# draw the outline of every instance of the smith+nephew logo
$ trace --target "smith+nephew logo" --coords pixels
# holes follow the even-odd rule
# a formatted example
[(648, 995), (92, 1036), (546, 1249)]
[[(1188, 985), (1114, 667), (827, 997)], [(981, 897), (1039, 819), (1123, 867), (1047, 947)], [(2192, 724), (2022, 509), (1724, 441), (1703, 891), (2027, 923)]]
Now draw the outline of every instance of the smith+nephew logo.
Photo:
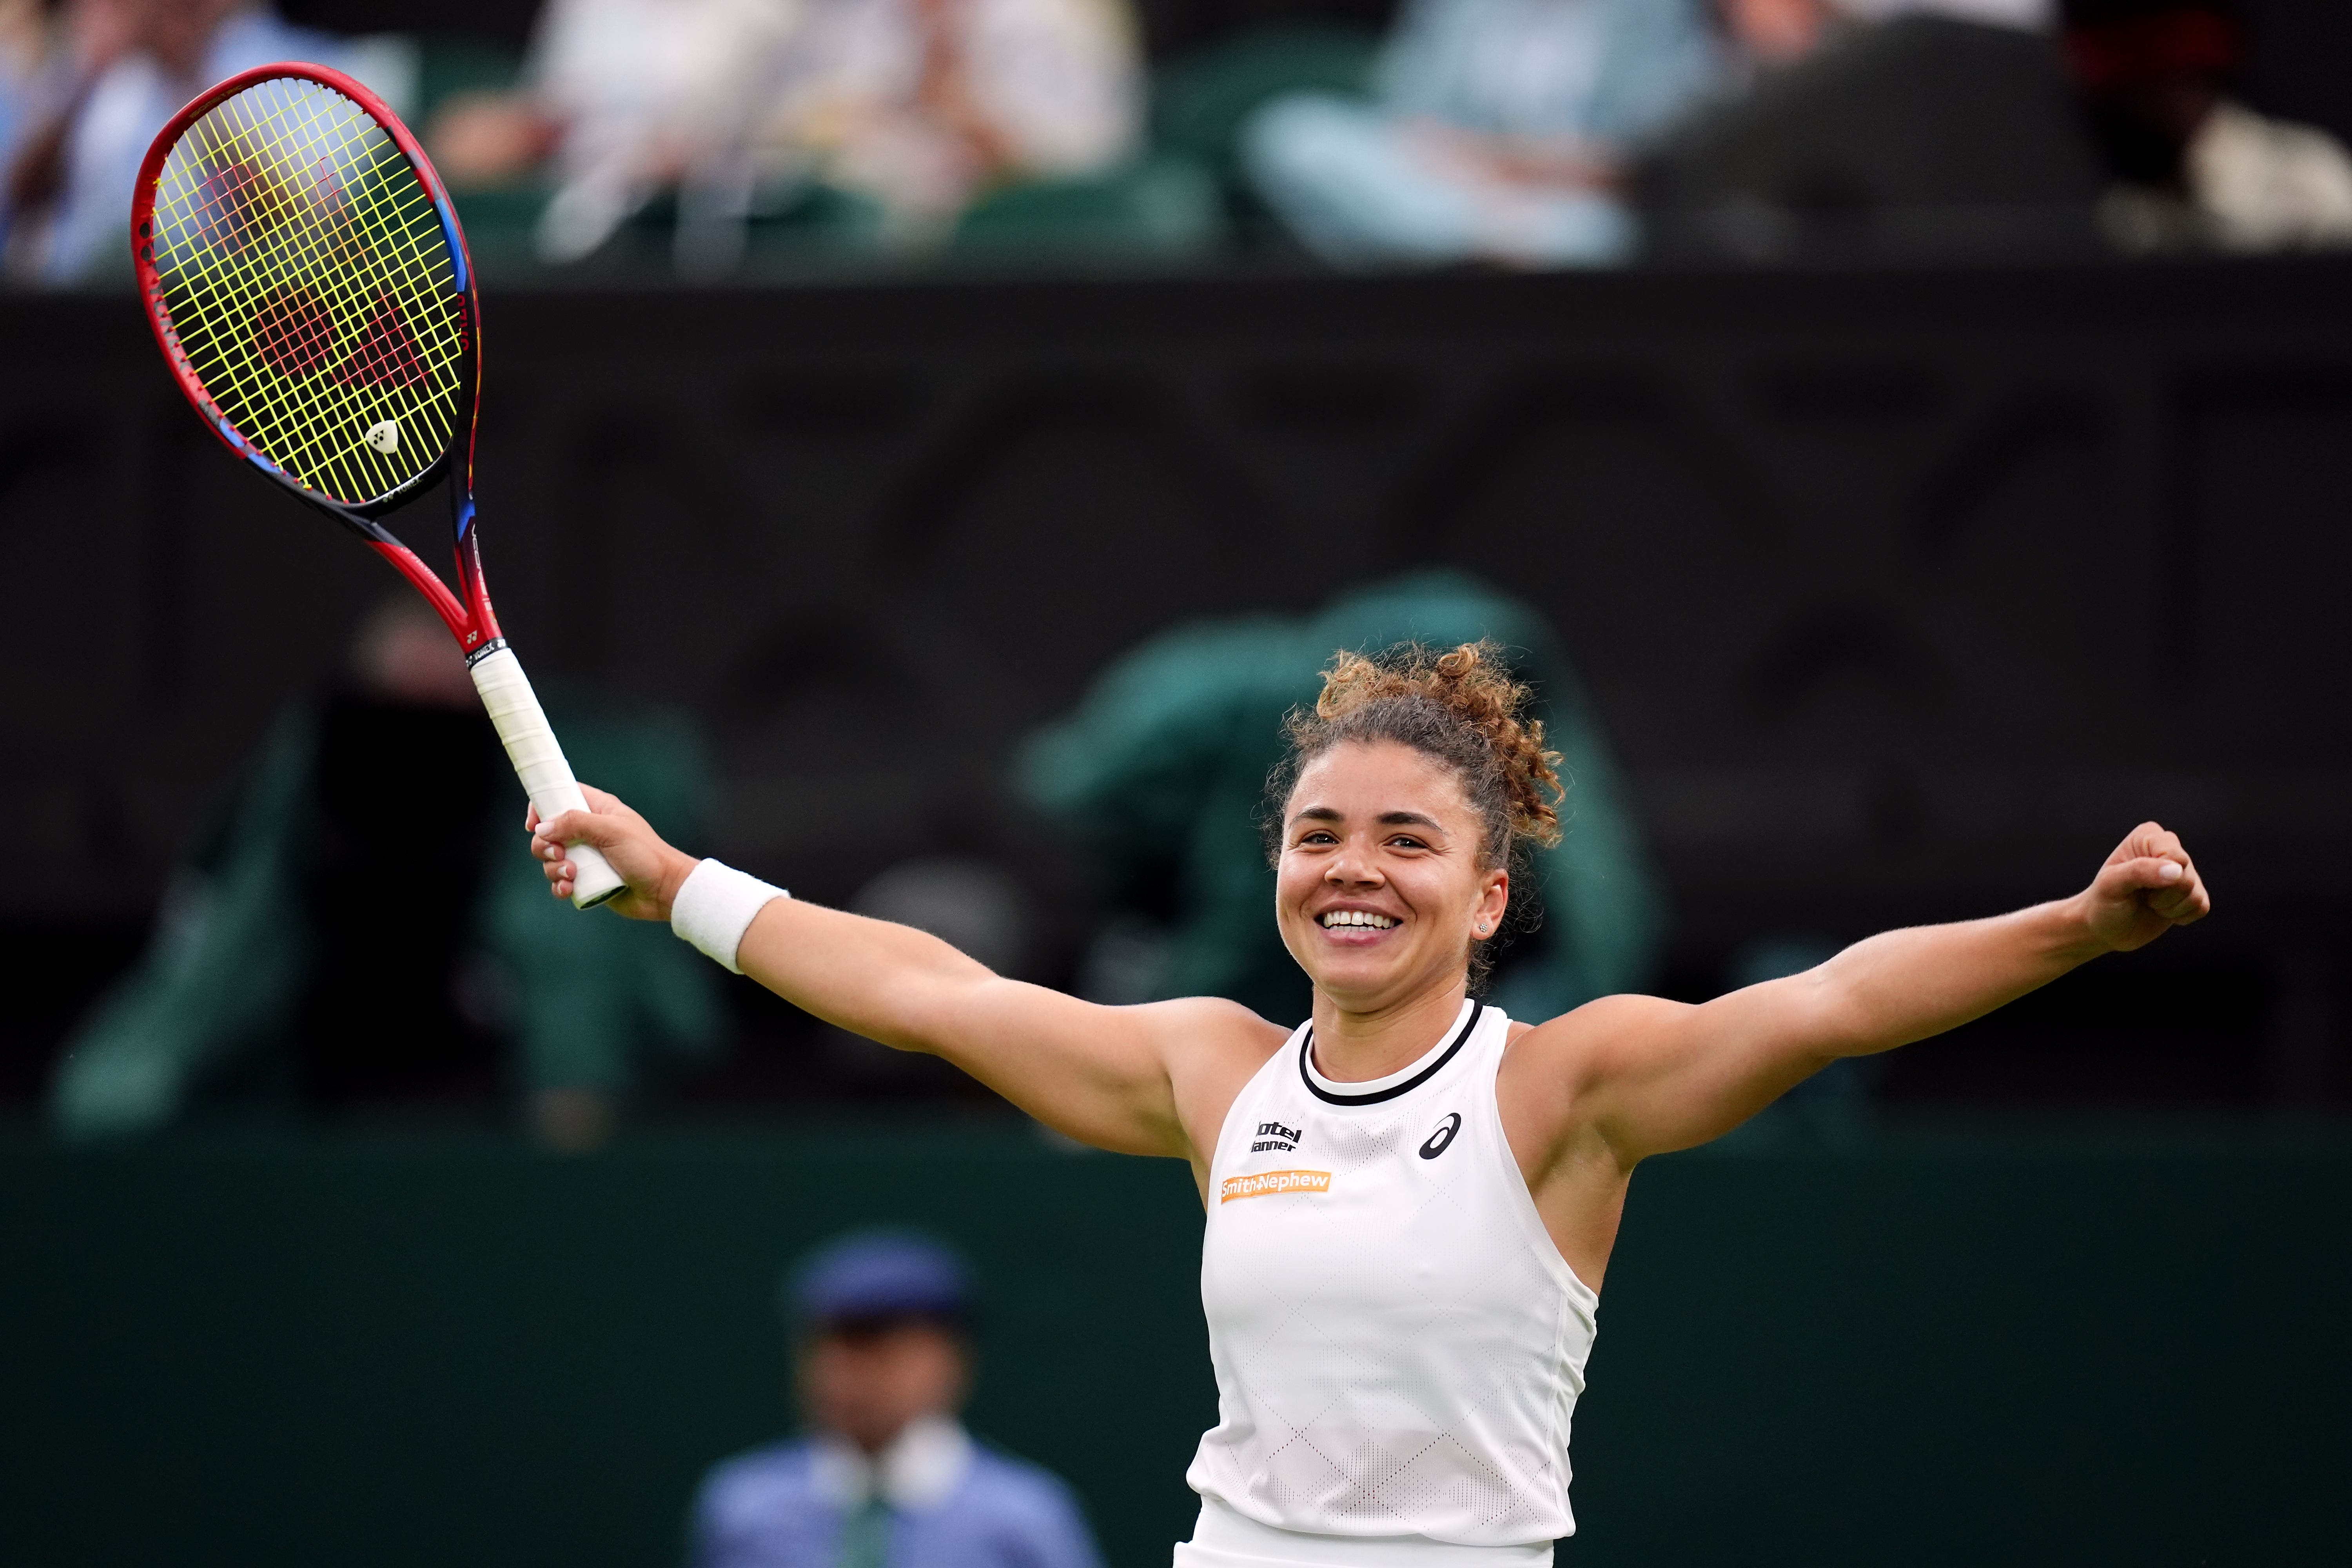
[(1307, 1170), (1282, 1170), (1226, 1178), (1220, 1185), (1220, 1204), (1241, 1199), (1292, 1193), (1328, 1193), (1333, 1177), (1329, 1172)]

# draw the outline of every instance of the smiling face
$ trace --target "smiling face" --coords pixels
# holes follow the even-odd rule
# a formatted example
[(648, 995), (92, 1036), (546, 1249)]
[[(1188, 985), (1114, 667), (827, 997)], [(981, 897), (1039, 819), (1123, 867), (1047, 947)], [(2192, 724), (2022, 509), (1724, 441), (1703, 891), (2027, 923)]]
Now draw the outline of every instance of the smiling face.
[(1465, 988), (1470, 945), (1499, 926), (1507, 900), (1507, 871), (1484, 863), (1480, 819), (1450, 768), (1410, 746), (1384, 742), (1335, 745), (1304, 765), (1286, 805), (1277, 875), (1277, 918), (1285, 944), (1321, 993), (1348, 1013), (1375, 1013), (1423, 998), (1434, 991)]

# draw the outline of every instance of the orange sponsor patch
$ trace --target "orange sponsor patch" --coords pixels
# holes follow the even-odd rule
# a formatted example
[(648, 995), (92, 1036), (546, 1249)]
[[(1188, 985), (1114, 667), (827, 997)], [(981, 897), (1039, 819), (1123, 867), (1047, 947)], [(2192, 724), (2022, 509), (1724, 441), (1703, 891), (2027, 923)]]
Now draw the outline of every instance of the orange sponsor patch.
[(1331, 1173), (1324, 1171), (1300, 1170), (1281, 1170), (1228, 1178), (1220, 1184), (1220, 1204), (1238, 1199), (1293, 1192), (1320, 1193), (1328, 1191), (1332, 1181)]

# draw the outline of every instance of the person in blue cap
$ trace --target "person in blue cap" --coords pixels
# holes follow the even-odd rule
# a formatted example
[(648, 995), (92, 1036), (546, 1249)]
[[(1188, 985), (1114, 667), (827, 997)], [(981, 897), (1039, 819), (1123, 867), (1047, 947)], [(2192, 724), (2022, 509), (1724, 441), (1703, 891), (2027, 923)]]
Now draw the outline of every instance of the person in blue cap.
[(1099, 1556), (1068, 1486), (1046, 1470), (978, 1445), (956, 1418), (970, 1384), (971, 1280), (961, 1258), (934, 1240), (907, 1232), (865, 1232), (841, 1238), (813, 1254), (785, 1279), (781, 1305), (801, 1331), (797, 1380), (810, 1435), (726, 1459), (706, 1475), (692, 1509), (689, 1568), (1099, 1568)]

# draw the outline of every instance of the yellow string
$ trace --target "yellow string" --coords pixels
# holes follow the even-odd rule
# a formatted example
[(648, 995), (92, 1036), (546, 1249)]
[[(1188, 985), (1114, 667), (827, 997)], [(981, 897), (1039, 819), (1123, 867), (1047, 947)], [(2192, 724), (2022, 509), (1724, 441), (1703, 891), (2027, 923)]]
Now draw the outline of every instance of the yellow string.
[[(158, 174), (152, 243), (167, 319), (198, 381), (251, 445), (306, 486), (348, 505), (387, 495), (430, 467), (455, 437), (462, 346), (450, 286), (456, 269), (431, 197), (390, 134), (353, 101), (314, 82), (286, 77), (253, 85), (194, 121), (167, 155)], [(276, 315), (291, 326), (321, 314), (331, 325), (332, 346), (307, 374), (287, 374), (262, 353), (263, 324)], [(380, 313), (396, 321), (409, 346), (415, 380), (404, 385), (385, 378), (399, 372), (367, 330)], [(365, 433), (389, 419), (400, 433), (394, 453), (368, 445)], [(302, 349), (289, 332), (277, 357)], [(307, 295), (316, 314), (292, 308)]]
[[(349, 409), (321, 408), (322, 394), (331, 404), (337, 383), (317, 374), (289, 379), (251, 352), (257, 318), (277, 290), (263, 291), (266, 284), (314, 283), (322, 273), (336, 283), (324, 301), (340, 328), (349, 329), (352, 316), (376, 304), (367, 287), (372, 270), (381, 284), (382, 258), (374, 268), (337, 268), (335, 263), (351, 259), (331, 254), (337, 230), (316, 203), (306, 202), (299, 188), (306, 172), (299, 157), (290, 155), (285, 138), (258, 134), (276, 127), (252, 114), (250, 104), (231, 103), (222, 123), (206, 127), (209, 155), (199, 167), (217, 181), (226, 171), (263, 164), (258, 188), (244, 201), (231, 205), (225, 214), (217, 202), (205, 213), (214, 226), (193, 237), (200, 242), (213, 237), (222, 217), (236, 218), (239, 207), (281, 221), (243, 237), (257, 242), (237, 248), (233, 256), (216, 247), (208, 247), (215, 258), (228, 257), (245, 266), (228, 268), (212, 281), (226, 286), (227, 299), (204, 301), (247, 323), (247, 331), (230, 334), (226, 341), (233, 363), (221, 367), (261, 395), (265, 424), (268, 414), (299, 414), (299, 423), (342, 435), (340, 453), (297, 450), (289, 454), (297, 468), (311, 467), (322, 458), (342, 458), (344, 467), (359, 469), (341, 489), (351, 493), (381, 492), (410, 476), (438, 447), (425, 442), (424, 458), (394, 466), (351, 438)], [(348, 150), (354, 127), (347, 121), (331, 142), (325, 142), (330, 157), (311, 160), (311, 167), (341, 168), (347, 183), (358, 184), (362, 195), (378, 187), (369, 184), (370, 169), (352, 157), (333, 155)], [(409, 228), (420, 218), (437, 239), (437, 225), (432, 224), (426, 201), (419, 189), (406, 204)], [(201, 180), (186, 180), (190, 220), (205, 210), (194, 205), (203, 195)], [(415, 305), (425, 305), (429, 327), (435, 301), (404, 291), (410, 310), (400, 312), (413, 318)], [(362, 243), (368, 243), (370, 226), (363, 208), (343, 230), (360, 229)], [(268, 408), (273, 392), (282, 405), (289, 389), (302, 394), (289, 400), (300, 405), (294, 410)], [(390, 153), (389, 142), (378, 135), (373, 163)], [(304, 221), (289, 224), (281, 220), (290, 212)], [(257, 243), (266, 234), (278, 243), (266, 247)], [(428, 342), (419, 345), (429, 360), (434, 345)], [(303, 128), (316, 133), (321, 129), (314, 124)], [(409, 427), (412, 441), (418, 432)]]
[[(346, 467), (357, 466), (359, 482), (343, 487), (348, 492), (382, 491), (411, 475), (422, 460), (394, 466), (352, 439), (349, 408), (333, 408), (334, 402), (350, 403), (349, 395), (337, 400), (331, 372), (289, 379), (252, 353), (257, 317), (277, 291), (267, 285), (311, 284), (324, 279), (332, 280), (324, 301), (348, 343), (352, 316), (375, 307), (368, 282), (382, 284), (384, 258), (379, 256), (373, 268), (334, 265), (353, 258), (333, 255), (337, 229), (315, 202), (306, 201), (299, 186), (305, 183), (301, 157), (292, 154), (284, 137), (260, 134), (289, 123), (282, 103), (268, 106), (281, 110), (276, 121), (255, 116), (252, 104), (232, 101), (218, 122), (205, 127), (208, 156), (196, 167), (215, 180), (226, 171), (259, 163), (263, 166), (257, 190), (245, 201), (231, 205), (226, 215), (216, 202), (206, 215), (216, 225), (223, 216), (236, 217), (238, 206), (281, 221), (245, 237), (253, 241), (232, 255), (211, 247), (212, 257), (244, 263), (225, 268), (212, 279), (228, 298), (201, 300), (234, 321), (243, 317), (247, 331), (226, 334), (229, 364), (208, 368), (225, 369), (250, 393), (257, 392), (264, 405), (259, 414), (278, 413), (283, 424), (290, 413), (300, 416), (290, 423), (311, 426), (312, 433), (341, 434), (340, 452), (291, 451), (295, 467), (310, 467), (322, 458), (343, 458)], [(358, 127), (348, 118), (341, 126), (324, 128), (341, 133), (321, 143), (330, 155), (310, 160), (311, 168), (341, 169), (347, 188), (355, 185), (362, 197), (383, 187), (372, 183), (369, 165), (344, 155)], [(422, 224), (437, 239), (437, 229), (421, 189), (415, 189), (396, 218), (393, 233)], [(413, 290), (404, 289), (394, 296), (394, 304), (412, 307), (400, 312), (415, 325), (430, 328), (438, 313), (430, 296), (420, 299)], [(202, 183), (193, 172), (182, 183), (187, 201), (174, 237), (186, 232), (186, 223), (205, 210), (194, 204), (203, 196)], [(346, 237), (355, 228), (363, 245), (384, 238), (383, 226), (370, 224), (363, 207), (343, 227)], [(388, 140), (377, 134), (371, 164), (393, 154)], [(428, 340), (418, 344), (429, 364), (436, 345)], [(427, 440), (423, 460), (429, 460), (438, 443)], [(321, 128), (314, 123), (300, 127), (317, 136)], [(301, 221), (288, 223), (281, 220), (289, 211)], [(424, 320), (418, 322), (415, 306), (425, 306)], [(436, 427), (426, 434), (436, 438), (445, 433)], [(257, 242), (265, 236), (276, 242), (266, 246)], [(440, 346), (454, 351), (454, 341), (445, 341)], [(412, 425), (408, 430), (412, 441), (419, 434)], [(307, 84), (289, 84), (314, 92)], [(299, 406), (290, 410), (283, 405), (290, 401)], [(405, 260), (415, 260), (414, 246)], [(191, 237), (202, 242), (209, 233)]]

